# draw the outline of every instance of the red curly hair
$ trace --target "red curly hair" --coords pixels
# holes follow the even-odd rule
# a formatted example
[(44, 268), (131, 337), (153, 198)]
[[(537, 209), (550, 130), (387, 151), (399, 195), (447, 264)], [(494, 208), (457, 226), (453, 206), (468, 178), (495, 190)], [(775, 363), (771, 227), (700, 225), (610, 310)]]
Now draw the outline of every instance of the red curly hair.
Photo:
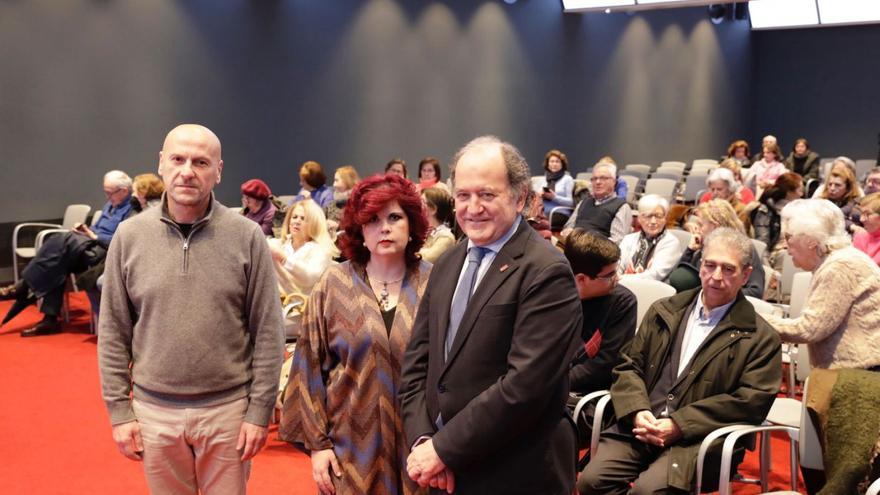
[(429, 227), (421, 199), (413, 183), (396, 175), (375, 175), (360, 182), (354, 187), (342, 214), (341, 227), (345, 233), (342, 243), (342, 251), (347, 258), (355, 263), (365, 266), (370, 258), (370, 252), (364, 244), (363, 227), (391, 201), (397, 201), (408, 218), (410, 239), (405, 249), (405, 262), (408, 270), (415, 270), (421, 259), (418, 253), (424, 243)]

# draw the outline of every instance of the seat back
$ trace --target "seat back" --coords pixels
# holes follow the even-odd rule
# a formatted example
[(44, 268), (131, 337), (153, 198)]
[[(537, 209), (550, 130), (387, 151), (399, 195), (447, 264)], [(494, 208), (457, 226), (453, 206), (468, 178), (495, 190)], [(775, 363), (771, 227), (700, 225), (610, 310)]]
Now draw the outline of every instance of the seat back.
[(856, 173), (856, 178), (859, 182), (863, 182), (865, 178), (870, 170), (877, 166), (877, 160), (873, 159), (859, 159), (855, 161)]
[(713, 167), (719, 165), (719, 164), (718, 160), (712, 159), (697, 159), (693, 160), (692, 165), (694, 167), (701, 165), (708, 165)]
[(801, 410), (800, 429), (798, 443), (800, 466), (812, 469), (824, 470), (821, 445), (816, 429), (810, 417), (806, 406), (809, 386), (809, 377), (804, 381), (803, 392), (803, 405)]
[(91, 206), (83, 204), (72, 204), (66, 208), (62, 223), (62, 229), (71, 229), (78, 223), (85, 223), (87, 217), (91, 210)]
[(102, 210), (98, 209), (93, 215), (91, 220), (90, 227), (94, 227), (100, 219), (102, 216)]
[(691, 242), (693, 235), (689, 232), (685, 230), (681, 229), (667, 229), (667, 231), (677, 239), (679, 243), (680, 250), (683, 252)]
[(794, 273), (792, 280), (792, 286), (789, 307), (789, 318), (795, 318), (801, 315), (806, 298), (808, 293), (812, 278), (812, 272), (804, 271)]
[(795, 273), (802, 272), (803, 270), (796, 267), (790, 254), (785, 250), (783, 261), (783, 266), (780, 284), (780, 291), (783, 296), (792, 294), (793, 281)]
[(632, 291), (637, 299), (637, 328), (639, 327), (646, 312), (654, 302), (660, 299), (671, 296), (676, 294), (675, 288), (667, 284), (656, 280), (625, 276), (621, 278), (620, 284)]
[(627, 185), (627, 195), (626, 199), (627, 203), (632, 204), (634, 200), (636, 191), (640, 180), (639, 178), (633, 175), (623, 174), (621, 177)]
[(748, 301), (753, 305), (755, 312), (761, 315), (769, 315), (781, 317), (784, 316), (782, 308), (766, 301), (752, 296), (745, 296)]
[(690, 174), (685, 180), (685, 186), (683, 194), (683, 199), (685, 203), (693, 202), (697, 202), (699, 199), (698, 193), (706, 188), (706, 176), (702, 175), (698, 175)]
[(576, 174), (576, 180), (584, 180), (588, 181), (590, 180), (592, 176), (592, 172), (581, 172)]
[(645, 176), (651, 172), (651, 166), (644, 164), (628, 164), (624, 167), (624, 171), (636, 171), (641, 172)]
[(656, 194), (667, 199), (671, 203), (673, 202), (677, 181), (672, 179), (660, 178), (651, 178), (646, 181), (645, 185), (644, 194)]
[(677, 161), (662, 161), (659, 166), (662, 167), (670, 167), (677, 168), (682, 171), (688, 166), (685, 162)]

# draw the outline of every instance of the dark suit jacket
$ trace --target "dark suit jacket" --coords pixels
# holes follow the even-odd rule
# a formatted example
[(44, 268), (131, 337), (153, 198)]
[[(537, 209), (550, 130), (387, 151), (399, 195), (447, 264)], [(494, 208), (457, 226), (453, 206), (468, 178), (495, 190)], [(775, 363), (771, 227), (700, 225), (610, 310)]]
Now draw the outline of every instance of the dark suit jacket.
[[(423, 296), (403, 365), (400, 394), (405, 429), (410, 445), (422, 436), (432, 436), (436, 452), (456, 476), (456, 493), (514, 493), (571, 494), (575, 479), (575, 428), (564, 407), (568, 392), (568, 367), (581, 326), (581, 307), (570, 268), (563, 256), (523, 221), (511, 239), (505, 244), (480, 282), (463, 317), (447, 362), (442, 358), (452, 298), (466, 254), (467, 242), (462, 242), (442, 256), (435, 265)], [(444, 427), (438, 430), (434, 422), (442, 412)]]

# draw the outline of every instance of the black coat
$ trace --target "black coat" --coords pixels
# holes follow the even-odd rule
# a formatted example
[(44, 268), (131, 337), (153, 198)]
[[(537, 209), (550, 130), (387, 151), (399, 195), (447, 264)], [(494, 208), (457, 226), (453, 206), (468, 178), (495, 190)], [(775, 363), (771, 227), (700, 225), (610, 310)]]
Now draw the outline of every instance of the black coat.
[[(513, 237), (504, 245), (476, 289), (461, 322), (447, 361), (443, 359), (451, 302), (466, 255), (467, 242), (461, 242), (437, 260), (422, 299), (403, 366), (400, 392), (402, 415), (409, 445), (422, 436), (431, 436), (438, 455), (456, 476), (456, 494), (571, 494), (575, 482), (576, 431), (565, 405), (568, 394), (568, 366), (575, 349), (574, 344), (581, 330), (581, 307), (570, 268), (563, 256), (522, 221)], [(444, 427), (438, 430), (435, 421), (442, 412)]]

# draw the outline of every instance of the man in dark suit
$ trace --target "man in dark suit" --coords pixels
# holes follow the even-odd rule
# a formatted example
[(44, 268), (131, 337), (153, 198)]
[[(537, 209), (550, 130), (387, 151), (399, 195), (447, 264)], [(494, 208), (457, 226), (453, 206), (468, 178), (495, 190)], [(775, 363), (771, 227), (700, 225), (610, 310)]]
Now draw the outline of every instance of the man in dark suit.
[(576, 432), (565, 406), (568, 390), (568, 366), (575, 349), (573, 345), (581, 328), (581, 308), (571, 271), (564, 257), (526, 224), (521, 215), (530, 181), (528, 166), (516, 148), (493, 137), (481, 137), (465, 145), (453, 159), (452, 170), (457, 221), (468, 238), (442, 256), (435, 265), (414, 326), (412, 338), (404, 360), (400, 393), (404, 425), (412, 450), (407, 463), (408, 475), (422, 485), (457, 493), (571, 494), (575, 480)]

